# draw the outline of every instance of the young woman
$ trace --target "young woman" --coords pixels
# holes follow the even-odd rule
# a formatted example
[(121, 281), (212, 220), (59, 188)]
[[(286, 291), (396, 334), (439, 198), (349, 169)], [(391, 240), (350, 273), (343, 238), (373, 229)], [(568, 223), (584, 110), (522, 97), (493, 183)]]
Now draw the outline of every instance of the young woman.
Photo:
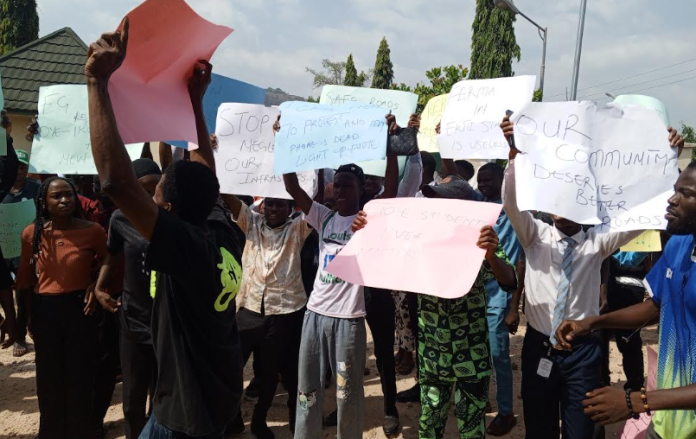
[(37, 374), (37, 393), (41, 415), (39, 437), (43, 439), (93, 439), (96, 428), (93, 415), (94, 366), (96, 342), (96, 328), (92, 315), (92, 297), (97, 272), (106, 252), (106, 235), (102, 227), (94, 223), (80, 219), (80, 210), (75, 187), (67, 180), (52, 176), (41, 185), (36, 202), (36, 221), (25, 229), (22, 235), (22, 252), (16, 286), (24, 291), (29, 301), (31, 319), (30, 325), (35, 343)]

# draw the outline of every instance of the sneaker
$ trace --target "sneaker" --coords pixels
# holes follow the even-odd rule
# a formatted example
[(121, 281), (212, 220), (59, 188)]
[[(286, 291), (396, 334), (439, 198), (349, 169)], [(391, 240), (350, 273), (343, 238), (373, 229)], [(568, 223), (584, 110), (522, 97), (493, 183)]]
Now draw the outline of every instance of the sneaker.
[(416, 403), (420, 402), (420, 388), (419, 384), (415, 384), (411, 389), (397, 393), (396, 400), (401, 403)]
[(398, 416), (385, 416), (383, 425), (383, 429), (385, 436), (390, 437), (394, 437), (398, 435), (401, 429), (400, 422)]

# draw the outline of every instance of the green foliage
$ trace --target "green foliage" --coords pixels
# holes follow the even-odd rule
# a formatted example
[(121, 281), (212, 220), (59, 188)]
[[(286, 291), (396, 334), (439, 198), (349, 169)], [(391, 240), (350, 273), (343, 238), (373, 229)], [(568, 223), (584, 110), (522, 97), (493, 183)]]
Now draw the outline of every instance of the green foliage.
[(314, 96), (310, 96), (307, 98), (307, 102), (314, 103), (319, 103), (319, 99), (317, 98), (312, 97)]
[[(681, 125), (681, 134), (684, 139), (686, 143), (696, 143), (696, 132), (693, 127), (686, 125), (682, 120)], [(692, 162), (696, 161), (696, 148), (692, 150)]]
[(543, 100), (543, 91), (540, 89), (538, 89), (534, 91), (533, 98), (533, 102), (542, 102)]
[(388, 44), (386, 38), (383, 38), (378, 49), (372, 82), (372, 88), (383, 89), (388, 89), (392, 86), (393, 78), (394, 78), (393, 65), (390, 59), (390, 49)]
[(472, 25), (471, 62), (470, 79), (483, 79), (515, 76), (512, 67), (512, 60), (516, 58), (519, 62), (521, 55), (520, 48), (517, 44), (513, 26), (516, 19), (515, 14), (495, 7), (494, 0), (477, 0), (476, 14)]
[(39, 18), (37, 12), (37, 7), (36, 0), (0, 0), (0, 55), (8, 53), (39, 38)]
[(318, 71), (307, 67), (306, 71), (314, 76), (313, 83), (313, 88), (319, 88), (325, 85), (343, 85), (344, 81), (344, 73), (346, 69), (346, 62), (335, 62), (325, 59), (322, 62), (323, 71)]
[(358, 73), (356, 68), (354, 62), (352, 54), (350, 54), (347, 60), (346, 65), (346, 71), (344, 80), (342, 85), (356, 87), (361, 85), (358, 82)]
[(416, 84), (413, 88), (405, 84), (393, 84), (391, 88), (395, 90), (413, 92), (419, 96), (416, 113), (420, 114), (423, 110), (431, 98), (450, 92), (455, 83), (467, 78), (469, 70), (461, 65), (452, 65), (450, 66), (434, 68), (424, 73), (430, 82), (429, 85), (421, 83)]

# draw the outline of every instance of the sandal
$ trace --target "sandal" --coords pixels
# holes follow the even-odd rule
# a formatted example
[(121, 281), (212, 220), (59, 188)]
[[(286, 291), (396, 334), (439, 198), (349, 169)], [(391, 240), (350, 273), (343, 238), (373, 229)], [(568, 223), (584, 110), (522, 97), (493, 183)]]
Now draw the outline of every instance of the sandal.
[(487, 429), (487, 433), (491, 436), (497, 437), (507, 435), (517, 424), (517, 418), (513, 415), (507, 415), (505, 416), (498, 414), (491, 423)]
[(406, 353), (403, 357), (401, 362), (396, 365), (396, 370), (397, 374), (402, 375), (410, 375), (413, 370), (415, 366), (415, 361), (414, 363), (413, 357), (410, 352), (406, 352)]
[(21, 357), (27, 354), (28, 352), (28, 347), (26, 342), (18, 342), (18, 341), (14, 343), (13, 348), (13, 356), (16, 357)]

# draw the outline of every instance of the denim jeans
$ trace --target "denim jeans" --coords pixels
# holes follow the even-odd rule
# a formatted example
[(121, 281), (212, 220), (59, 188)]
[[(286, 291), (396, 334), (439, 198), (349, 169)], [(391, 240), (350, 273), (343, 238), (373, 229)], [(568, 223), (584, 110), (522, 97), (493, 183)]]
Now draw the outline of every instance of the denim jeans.
[(157, 422), (153, 413), (141, 434), (139, 439), (222, 439), (224, 435), (224, 427), (221, 431), (204, 436), (191, 437), (185, 434), (172, 431)]
[(324, 385), (329, 367), (337, 382), (338, 433), (337, 437), (341, 439), (357, 439), (362, 438), (364, 403), (363, 377), (366, 355), (366, 331), (364, 318), (345, 319), (330, 317), (307, 311), (304, 320), (300, 352), (297, 411), (296, 418), (295, 439), (323, 438), (322, 423)]
[(510, 349), (509, 332), (505, 320), (509, 308), (502, 308), (489, 306), (487, 309), (487, 318), (489, 330), (489, 341), (492, 360), (495, 372), (495, 378), (497, 386), (496, 400), (499, 414), (504, 416), (513, 414), (513, 385), (512, 366), (510, 358)]

